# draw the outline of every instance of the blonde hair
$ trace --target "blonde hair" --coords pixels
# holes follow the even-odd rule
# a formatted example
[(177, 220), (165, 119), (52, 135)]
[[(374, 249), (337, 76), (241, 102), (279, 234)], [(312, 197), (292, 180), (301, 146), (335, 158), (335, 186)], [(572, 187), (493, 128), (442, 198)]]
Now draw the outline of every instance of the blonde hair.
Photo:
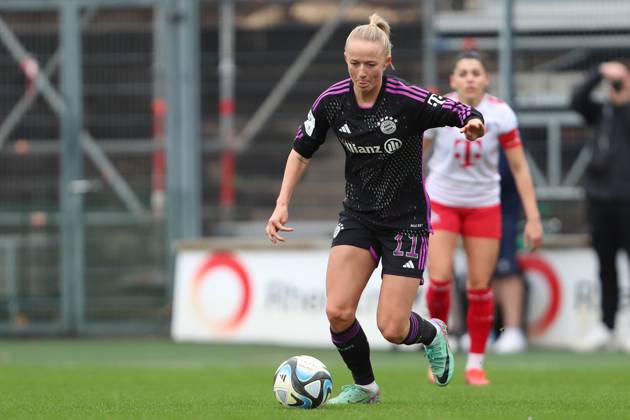
[(360, 25), (354, 28), (347, 37), (345, 47), (347, 50), (348, 42), (352, 39), (357, 39), (375, 42), (382, 46), (386, 56), (387, 57), (391, 56), (392, 44), (390, 40), (390, 26), (386, 20), (378, 14), (375, 13), (370, 16), (369, 24)]

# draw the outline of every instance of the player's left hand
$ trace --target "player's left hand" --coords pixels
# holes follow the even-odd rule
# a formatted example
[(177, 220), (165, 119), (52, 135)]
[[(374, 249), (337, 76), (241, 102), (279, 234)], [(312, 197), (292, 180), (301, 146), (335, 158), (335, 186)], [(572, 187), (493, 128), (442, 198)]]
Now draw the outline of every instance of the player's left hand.
[(460, 132), (464, 134), (467, 140), (473, 141), (481, 137), (485, 134), (485, 128), (484, 124), (481, 120), (477, 118), (472, 118), (474, 119), (469, 120), (465, 126), (460, 129)]
[(532, 220), (527, 220), (524, 230), (524, 238), (525, 246), (534, 251), (542, 244), (543, 238), (543, 230), (542, 225), (539, 219), (534, 219)]

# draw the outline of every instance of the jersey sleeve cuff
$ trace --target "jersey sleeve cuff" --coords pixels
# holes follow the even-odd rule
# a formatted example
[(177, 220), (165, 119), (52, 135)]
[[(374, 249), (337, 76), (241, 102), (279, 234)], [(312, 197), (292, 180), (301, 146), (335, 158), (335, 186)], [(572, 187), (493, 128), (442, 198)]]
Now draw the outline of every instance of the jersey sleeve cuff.
[(472, 108), (472, 112), (471, 113), (464, 121), (463, 125), (465, 126), (470, 120), (474, 119), (478, 119), (481, 120), (485, 125), (485, 121), (482, 114), (474, 108)]
[(294, 150), (300, 155), (306, 159), (310, 159), (313, 155), (315, 151), (311, 148), (297, 141), (293, 143), (293, 150)]
[(500, 134), (498, 138), (501, 145), (504, 149), (507, 149), (519, 146), (523, 145), (522, 144), (519, 131), (516, 127), (510, 131)]

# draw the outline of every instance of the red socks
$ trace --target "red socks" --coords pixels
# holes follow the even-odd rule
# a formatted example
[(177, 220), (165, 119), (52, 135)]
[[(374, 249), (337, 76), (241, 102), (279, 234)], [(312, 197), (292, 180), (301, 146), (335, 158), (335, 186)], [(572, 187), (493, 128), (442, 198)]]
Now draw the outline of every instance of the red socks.
[[(491, 331), (493, 325), (494, 309), (494, 302), (492, 289), (490, 288), (476, 290), (468, 289), (467, 294), (468, 301), (467, 324), (471, 342), (470, 353), (484, 354), (488, 337)], [(451, 297), (451, 282), (436, 281), (431, 278), (426, 295), (427, 305), (431, 317), (440, 319), (447, 323), (449, 313)]]
[(447, 323), (449, 313), (451, 298), (451, 281), (438, 281), (431, 279), (429, 283), (426, 298), (428, 310), (431, 318), (437, 318)]
[(467, 293), (468, 301), (467, 324), (471, 342), (470, 349), (470, 353), (483, 354), (485, 351), (487, 340), (493, 324), (494, 306), (493, 294), (490, 288), (476, 290), (468, 289)]

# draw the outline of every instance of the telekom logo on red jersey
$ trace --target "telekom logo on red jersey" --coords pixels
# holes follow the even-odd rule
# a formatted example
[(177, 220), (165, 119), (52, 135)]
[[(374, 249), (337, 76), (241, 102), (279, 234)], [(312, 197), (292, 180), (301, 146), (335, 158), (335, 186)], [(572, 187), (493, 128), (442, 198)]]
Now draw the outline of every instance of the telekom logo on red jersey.
[(474, 141), (470, 141), (463, 139), (456, 139), (454, 145), (454, 157), (461, 163), (463, 167), (469, 167), (473, 165), (477, 161), (481, 159), (482, 155), (482, 144), (481, 139)]

